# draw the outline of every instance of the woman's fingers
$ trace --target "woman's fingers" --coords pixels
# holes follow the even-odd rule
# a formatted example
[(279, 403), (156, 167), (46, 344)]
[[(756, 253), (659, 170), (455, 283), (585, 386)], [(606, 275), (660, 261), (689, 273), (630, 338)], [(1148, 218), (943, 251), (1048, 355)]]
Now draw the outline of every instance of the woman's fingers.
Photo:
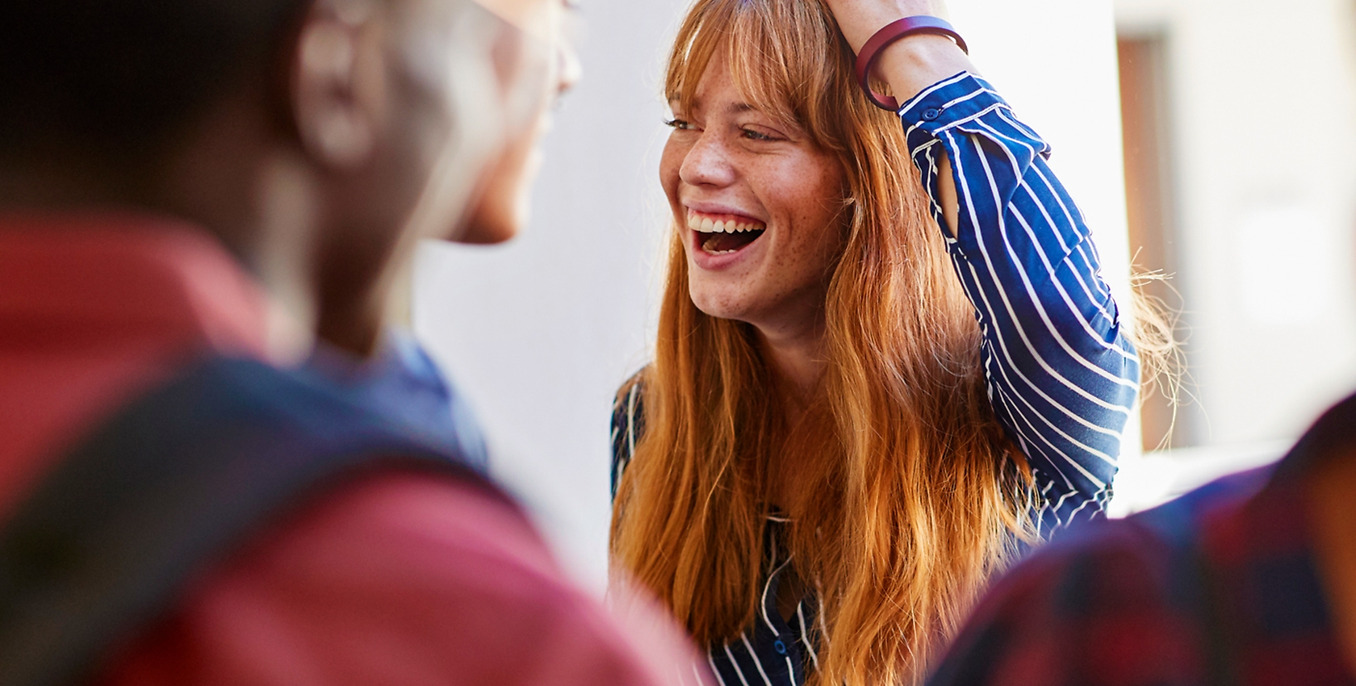
[[(897, 102), (904, 102), (928, 86), (944, 78), (973, 68), (964, 52), (949, 38), (930, 34), (921, 34), (897, 41), (882, 49), (874, 63), (873, 76), (888, 83)], [(840, 30), (854, 51), (859, 53), (865, 43), (883, 27), (903, 17), (925, 15), (946, 18), (945, 0), (824, 0), (838, 22)]]
[(836, 19), (843, 34), (854, 51), (858, 51), (874, 33), (887, 24), (903, 17), (921, 15), (946, 16), (946, 3), (942, 0), (825, 0)]

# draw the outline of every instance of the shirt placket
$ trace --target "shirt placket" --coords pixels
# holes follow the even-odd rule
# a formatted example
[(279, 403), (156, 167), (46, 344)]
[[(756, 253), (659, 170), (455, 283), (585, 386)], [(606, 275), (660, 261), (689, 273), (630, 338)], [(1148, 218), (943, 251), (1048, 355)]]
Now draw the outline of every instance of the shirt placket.
[[(778, 545), (779, 522), (774, 520), (769, 528), (769, 546), (772, 569), (764, 586), (760, 604), (759, 620), (754, 631), (755, 645), (763, 649), (757, 651), (760, 660), (780, 662), (784, 669), (776, 669), (776, 673), (784, 676), (786, 684), (800, 684), (804, 682), (804, 658), (801, 632), (783, 619), (778, 606), (778, 596), (780, 581), (790, 565), (792, 559), (782, 551)], [(804, 601), (797, 606), (797, 615), (800, 616)]]

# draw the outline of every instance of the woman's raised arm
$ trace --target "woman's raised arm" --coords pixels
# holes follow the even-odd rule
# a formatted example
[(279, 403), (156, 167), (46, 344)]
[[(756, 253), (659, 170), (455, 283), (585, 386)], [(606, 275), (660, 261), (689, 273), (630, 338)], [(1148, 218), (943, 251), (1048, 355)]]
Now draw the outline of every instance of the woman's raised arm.
[[(989, 398), (997, 416), (1031, 462), (1040, 495), (1036, 517), (1042, 531), (1095, 515), (1106, 505), (1120, 452), (1121, 435), (1138, 391), (1139, 362), (1133, 346), (1123, 335), (1118, 308), (1100, 274), (1099, 259), (1083, 216), (1046, 163), (1049, 148), (1041, 138), (1015, 118), (1007, 104), (977, 75), (962, 49), (946, 36), (918, 35), (891, 44), (880, 54), (875, 75), (888, 82), (902, 105), (898, 113), (907, 132), (910, 152), (933, 202), (934, 215), (948, 228), (947, 245), (963, 287), (975, 309), (983, 337), (981, 350)], [(905, 16), (946, 13), (940, 0), (828, 0), (850, 45), (858, 51), (879, 28)]]
[[(894, 43), (882, 49), (874, 71), (875, 76), (888, 83), (899, 103), (907, 102), (928, 87), (950, 76), (963, 72), (975, 72), (975, 68), (965, 52), (950, 38), (937, 35), (918, 35)], [(920, 15), (947, 17), (945, 3), (939, 0), (825, 0), (835, 17), (844, 36), (856, 54), (877, 30), (902, 17)], [(954, 235), (958, 223), (959, 203), (955, 185), (951, 180), (950, 160), (943, 154), (938, 160), (940, 182), (937, 190), (946, 228)]]

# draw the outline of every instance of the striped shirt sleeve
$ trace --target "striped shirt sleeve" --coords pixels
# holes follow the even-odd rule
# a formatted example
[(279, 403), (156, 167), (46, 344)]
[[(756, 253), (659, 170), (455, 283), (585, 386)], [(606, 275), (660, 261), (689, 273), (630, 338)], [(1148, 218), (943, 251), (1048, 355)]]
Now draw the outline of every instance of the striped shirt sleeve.
[(950, 159), (960, 202), (960, 218), (955, 237), (946, 235), (947, 249), (982, 330), (981, 353), (988, 395), (997, 417), (1030, 461), (1038, 492), (1035, 517), (1041, 532), (1099, 515), (1109, 500), (1124, 428), (1138, 392), (1139, 361), (1133, 346), (1123, 335), (1117, 306), (1100, 275), (1099, 259), (1084, 218), (1046, 162), (1050, 148), (1037, 134), (1021, 123), (986, 81), (964, 72), (928, 88), (899, 109), (913, 160), (919, 170), (939, 224), (944, 222), (938, 198), (939, 162), (943, 153)]
[(621, 387), (615, 399), (612, 415), (610, 440), (612, 457), (611, 476), (611, 495), (614, 500), (623, 474), (635, 452), (635, 445), (643, 432), (644, 412), (641, 404), (643, 384), (640, 379), (643, 370)]

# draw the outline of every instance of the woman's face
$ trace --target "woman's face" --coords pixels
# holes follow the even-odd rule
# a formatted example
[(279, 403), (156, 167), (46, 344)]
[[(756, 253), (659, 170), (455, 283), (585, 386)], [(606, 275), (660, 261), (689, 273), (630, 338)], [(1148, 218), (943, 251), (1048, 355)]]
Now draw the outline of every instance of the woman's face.
[(775, 120), (742, 98), (731, 79), (722, 48), (718, 48), (687, 107), (675, 102), (673, 128), (661, 158), (660, 175), (687, 255), (690, 298), (707, 315), (751, 323), (767, 336), (799, 336), (822, 325), (827, 287), (843, 241), (844, 174), (836, 156), (817, 148), (800, 128)]

